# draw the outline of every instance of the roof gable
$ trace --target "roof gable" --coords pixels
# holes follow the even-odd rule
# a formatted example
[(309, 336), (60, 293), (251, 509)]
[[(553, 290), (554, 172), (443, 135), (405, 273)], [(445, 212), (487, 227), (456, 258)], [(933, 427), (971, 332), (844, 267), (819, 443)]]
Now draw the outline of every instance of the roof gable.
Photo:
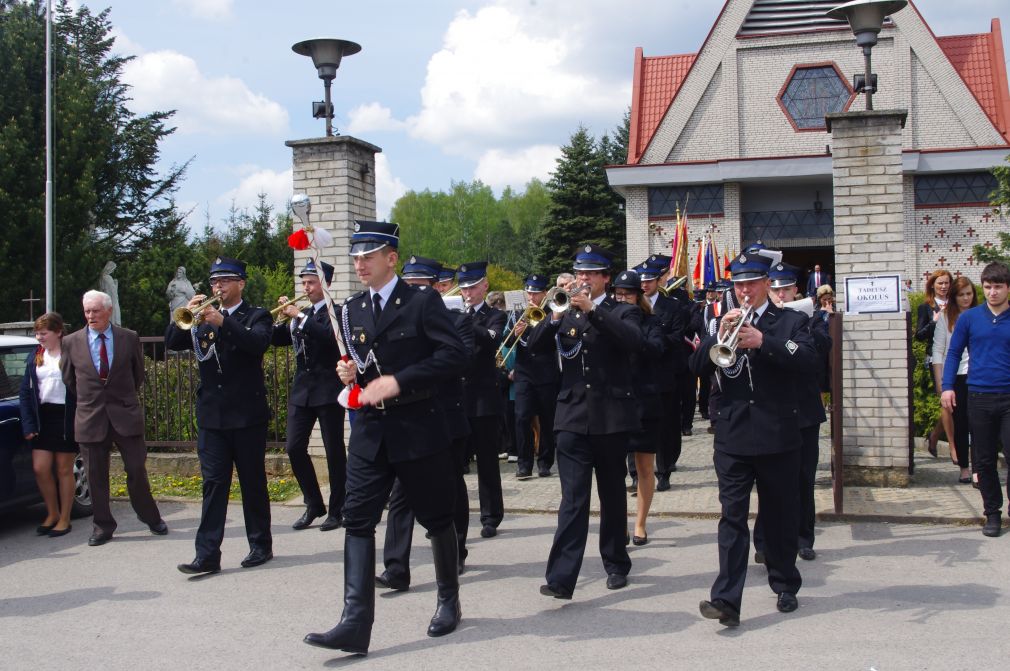
[(634, 81), (628, 163), (637, 162), (677, 93), (696, 58), (696, 54), (653, 57), (643, 57), (641, 48), (637, 48), (635, 55), (635, 77)]
[[(1002, 43), (999, 19), (993, 19), (992, 32), (972, 35), (938, 37), (937, 42), (995, 127), (1006, 139), (1010, 140), (1010, 128), (1008, 128), (1008, 106), (1005, 68), (999, 68), (1000, 63), (1004, 63), (1002, 55), (997, 53), (997, 45), (1002, 52)], [(1002, 73), (1003, 82), (999, 81)]]

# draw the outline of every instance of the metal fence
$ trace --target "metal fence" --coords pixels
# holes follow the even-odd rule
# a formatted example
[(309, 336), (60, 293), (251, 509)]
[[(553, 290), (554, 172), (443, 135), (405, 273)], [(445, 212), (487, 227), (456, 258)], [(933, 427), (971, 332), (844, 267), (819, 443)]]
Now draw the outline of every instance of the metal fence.
[[(199, 376), (198, 365), (192, 351), (169, 351), (165, 346), (163, 337), (141, 337), (146, 374), (141, 396), (145, 411), (145, 439), (149, 448), (176, 451), (195, 450), (197, 433), (195, 405)], [(267, 449), (283, 449), (286, 437), (287, 400), (295, 365), (291, 347), (270, 347), (265, 355), (263, 365), (269, 405), (271, 410), (268, 425)]]

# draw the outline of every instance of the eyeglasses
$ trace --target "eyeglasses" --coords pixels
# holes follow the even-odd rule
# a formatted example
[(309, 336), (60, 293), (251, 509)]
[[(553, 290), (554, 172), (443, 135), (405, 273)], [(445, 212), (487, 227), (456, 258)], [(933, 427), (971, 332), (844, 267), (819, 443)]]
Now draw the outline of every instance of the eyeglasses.
[(219, 285), (226, 284), (238, 281), (238, 278), (224, 277), (214, 278), (210, 279), (210, 285)]

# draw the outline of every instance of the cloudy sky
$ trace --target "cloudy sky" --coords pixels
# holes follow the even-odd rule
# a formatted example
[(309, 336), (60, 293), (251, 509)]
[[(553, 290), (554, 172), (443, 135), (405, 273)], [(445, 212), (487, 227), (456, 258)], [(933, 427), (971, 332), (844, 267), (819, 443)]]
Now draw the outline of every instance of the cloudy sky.
[[(225, 217), (231, 204), (249, 208), (262, 190), (274, 204), (285, 204), (291, 193), (290, 152), (283, 141), (324, 135), (323, 121), (311, 118), (311, 101), (322, 99), (322, 86), (309, 59), (292, 53), (291, 44), (311, 37), (335, 37), (359, 42), (364, 49), (342, 63), (333, 86), (336, 129), (383, 147), (376, 169), (379, 217), (385, 217), (396, 198), (409, 189), (447, 190), (451, 182), (478, 178), (498, 190), (509, 184), (520, 188), (531, 176), (546, 178), (562, 145), (580, 122), (596, 134), (616, 127), (630, 102), (633, 52), (640, 45), (648, 56), (697, 51), (724, 3), (720, 0), (358, 0), (188, 0), (83, 2), (96, 10), (110, 5), (119, 53), (137, 56), (125, 69), (136, 113), (175, 108), (177, 133), (162, 146), (165, 167), (194, 159), (178, 196), (181, 207), (192, 209), (191, 226), (201, 228), (207, 212), (215, 225)], [(988, 32), (991, 18), (998, 17), (1010, 32), (1010, 13), (1004, 0), (917, 0), (916, 4), (937, 35)]]

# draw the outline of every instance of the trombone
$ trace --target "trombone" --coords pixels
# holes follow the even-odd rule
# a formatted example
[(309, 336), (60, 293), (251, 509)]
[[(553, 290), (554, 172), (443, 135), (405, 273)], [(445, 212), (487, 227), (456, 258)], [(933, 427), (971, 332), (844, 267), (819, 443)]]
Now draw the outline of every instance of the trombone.
[(275, 324), (283, 324), (289, 317), (281, 312), (283, 309), (289, 306), (297, 303), (308, 298), (308, 293), (303, 293), (288, 301), (273, 308), (270, 312), (271, 316), (275, 318)]
[(173, 321), (178, 328), (182, 330), (191, 330), (203, 320), (202, 311), (214, 304), (221, 301), (221, 294), (216, 294), (192, 309), (184, 306), (176, 308), (173, 312)]
[(725, 335), (719, 335), (715, 344), (710, 348), (709, 353), (710, 358), (715, 365), (721, 368), (727, 368), (733, 366), (738, 358), (736, 352), (739, 340), (739, 332), (743, 326), (750, 323), (753, 317), (754, 309), (746, 297), (743, 305), (740, 316)]
[(661, 287), (657, 290), (664, 296), (669, 297), (671, 293), (685, 285), (687, 281), (687, 276), (680, 276), (682, 277), (677, 277), (672, 280), (665, 287)]
[(516, 333), (516, 327), (521, 321), (531, 327), (535, 327), (546, 318), (546, 309), (550, 309), (554, 314), (560, 314), (568, 310), (570, 305), (570, 295), (560, 287), (550, 290), (539, 305), (530, 304), (516, 321), (512, 329), (504, 338), (495, 355), (496, 368), (505, 369), (507, 359), (511, 356), (518, 344), (521, 336)]

